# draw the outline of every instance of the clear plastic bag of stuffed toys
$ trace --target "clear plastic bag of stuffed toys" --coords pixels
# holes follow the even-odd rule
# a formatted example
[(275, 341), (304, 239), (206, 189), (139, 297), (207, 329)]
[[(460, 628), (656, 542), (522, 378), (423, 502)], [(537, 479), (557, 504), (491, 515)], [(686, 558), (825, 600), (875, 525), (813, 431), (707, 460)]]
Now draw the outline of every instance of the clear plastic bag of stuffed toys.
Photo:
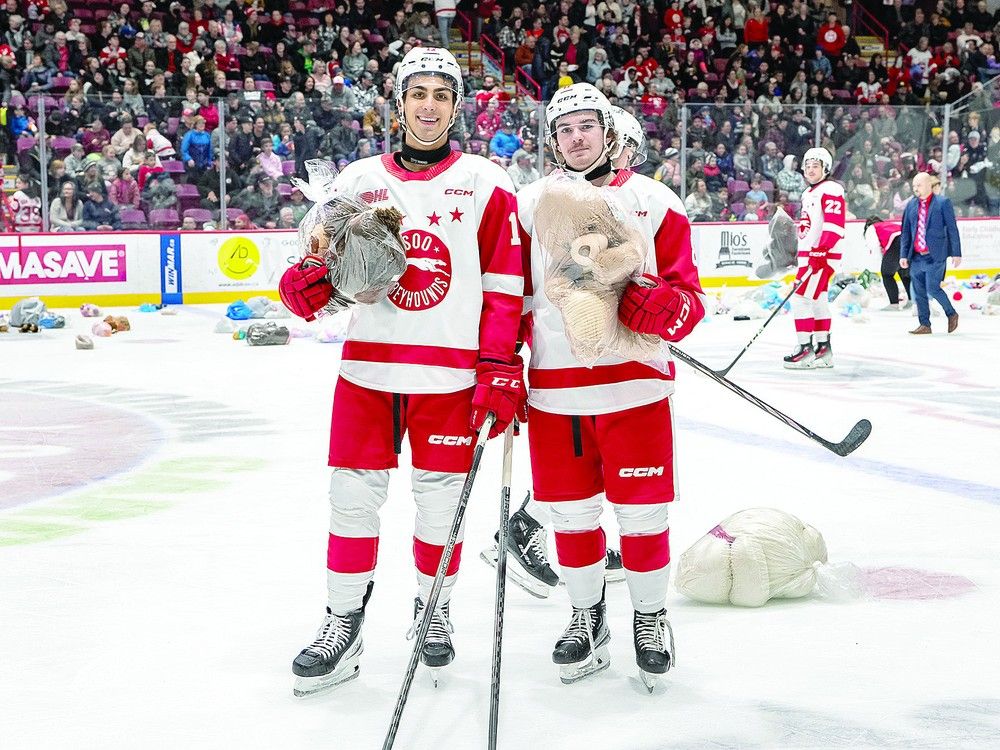
[(399, 234), (402, 215), (394, 208), (375, 208), (352, 196), (339, 194), (334, 180), (338, 173), (334, 164), (320, 159), (305, 162), (309, 177), (308, 183), (293, 177), (293, 182), (313, 204), (299, 225), (299, 242), (303, 256), (310, 254), (321, 257), (329, 270), (329, 279), (336, 291), (323, 313), (334, 313), (354, 303), (373, 304), (382, 300), (406, 269), (405, 249)]
[(555, 175), (540, 192), (534, 218), (535, 229), (547, 256), (544, 283), (545, 295), (558, 311), (573, 355), (585, 366), (592, 366), (603, 357), (616, 355), (625, 359), (646, 362), (661, 354), (662, 342), (659, 336), (635, 333), (621, 324), (617, 314), (622, 294), (631, 277), (646, 271), (647, 248), (645, 240), (610, 192), (567, 176)]

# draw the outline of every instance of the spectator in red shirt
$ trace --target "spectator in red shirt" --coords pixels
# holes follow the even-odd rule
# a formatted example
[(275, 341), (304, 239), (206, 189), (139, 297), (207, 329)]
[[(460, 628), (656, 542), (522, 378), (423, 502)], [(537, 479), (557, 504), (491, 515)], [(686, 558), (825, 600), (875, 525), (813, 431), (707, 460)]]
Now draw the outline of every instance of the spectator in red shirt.
[(161, 173), (165, 171), (164, 167), (159, 163), (155, 152), (151, 151), (147, 151), (144, 162), (139, 168), (137, 181), (140, 193), (143, 191), (147, 180), (150, 174), (155, 173)]
[(683, 27), (684, 16), (680, 8), (680, 0), (672, 0), (668, 9), (664, 12), (663, 19), (663, 23), (664, 27), (672, 37)]
[(769, 22), (759, 7), (755, 7), (750, 18), (745, 22), (744, 33), (744, 42), (751, 47), (761, 47), (768, 43), (770, 37), (769, 30)]
[(490, 100), (497, 99), (500, 103), (505, 105), (510, 99), (510, 95), (501, 88), (493, 75), (488, 74), (483, 77), (483, 88), (475, 94), (477, 110), (481, 111), (485, 109)]
[(229, 53), (224, 39), (217, 39), (214, 43), (214, 58), (216, 69), (226, 74), (227, 79), (239, 80), (240, 75), (240, 61), (236, 56)]
[(827, 23), (820, 27), (817, 34), (817, 45), (828, 58), (835, 59), (839, 57), (846, 43), (846, 39), (836, 14), (834, 13), (829, 13), (827, 19)]
[(110, 69), (115, 69), (118, 60), (126, 60), (127, 54), (125, 50), (119, 46), (120, 44), (118, 34), (112, 34), (108, 40), (108, 45), (101, 50), (99, 57), (100, 63)]
[(654, 74), (658, 66), (656, 60), (647, 56), (648, 51), (648, 47), (640, 47), (641, 51), (636, 53), (635, 57), (627, 62), (623, 67), (626, 71), (630, 68), (636, 69), (636, 79), (640, 85), (644, 87), (646, 83)]

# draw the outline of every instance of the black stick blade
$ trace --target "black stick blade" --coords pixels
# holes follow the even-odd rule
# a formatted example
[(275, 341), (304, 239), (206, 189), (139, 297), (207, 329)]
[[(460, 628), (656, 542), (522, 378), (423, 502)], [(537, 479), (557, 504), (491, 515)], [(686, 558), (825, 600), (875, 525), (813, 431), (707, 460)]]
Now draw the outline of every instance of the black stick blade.
[(872, 425), (870, 421), (866, 419), (862, 419), (855, 425), (847, 436), (839, 443), (827, 443), (826, 447), (841, 457), (845, 457), (858, 448), (869, 436), (872, 430)]

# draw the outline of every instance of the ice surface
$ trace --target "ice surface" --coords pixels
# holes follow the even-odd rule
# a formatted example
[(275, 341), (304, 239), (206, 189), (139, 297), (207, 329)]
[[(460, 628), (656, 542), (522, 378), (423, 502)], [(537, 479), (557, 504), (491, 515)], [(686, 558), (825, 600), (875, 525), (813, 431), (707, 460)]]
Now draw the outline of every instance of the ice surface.
[[(291, 660), (312, 638), (325, 607), (327, 429), (340, 346), (296, 338), (287, 347), (252, 347), (212, 331), (222, 308), (183, 308), (175, 318), (127, 310), (134, 328), (78, 352), (72, 338), (90, 326), (68, 309), (66, 330), (0, 334), (0, 748), (124, 748), (380, 748), (407, 660), (414, 580), (410, 553), (413, 517), (406, 468), (395, 475), (383, 519), (380, 562), (367, 620), (360, 677), (332, 694), (304, 701), (292, 698)], [(624, 583), (609, 587), (612, 667), (590, 681), (562, 686), (549, 654), (569, 615), (564, 588), (543, 602), (508, 586), (500, 748), (643, 750), (674, 748), (980, 748), (997, 746), (1000, 729), (1000, 662), (993, 647), (1000, 618), (998, 430), (1000, 426), (1000, 321), (960, 309), (961, 327), (954, 335), (907, 336), (916, 321), (904, 313), (871, 313), (867, 325), (834, 318), (834, 370), (789, 373), (779, 363), (794, 341), (790, 318), (778, 318), (731, 373), (733, 379), (831, 440), (840, 440), (861, 416), (875, 423), (871, 439), (847, 460), (828, 453), (710, 381), (680, 365), (676, 401), (681, 500), (670, 508), (674, 557), (726, 516), (743, 508), (767, 504), (793, 513), (825, 534), (832, 562), (852, 562), (884, 584), (886, 568), (912, 571), (930, 595), (836, 603), (815, 599), (775, 602), (754, 610), (698, 605), (671, 591), (668, 605), (677, 640), (678, 664), (651, 697), (639, 681), (632, 653), (630, 608)], [(426, 672), (417, 675), (395, 747), (462, 750), (486, 746), (494, 572), (477, 558), (497, 527), (500, 441), (490, 445), (469, 512), (463, 571), (451, 606), (458, 657), (435, 691)], [(682, 346), (714, 368), (726, 365), (760, 325), (715, 318)], [(530, 485), (526, 438), (516, 444), (514, 498)]]

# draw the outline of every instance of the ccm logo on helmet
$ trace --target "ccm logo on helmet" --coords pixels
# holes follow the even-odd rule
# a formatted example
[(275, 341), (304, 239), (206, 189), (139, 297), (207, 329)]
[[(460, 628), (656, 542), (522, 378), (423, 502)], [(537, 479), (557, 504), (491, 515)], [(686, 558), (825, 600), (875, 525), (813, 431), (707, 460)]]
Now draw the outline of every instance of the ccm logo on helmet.
[(623, 478), (638, 478), (660, 476), (664, 475), (664, 466), (656, 467), (624, 467), (619, 470), (619, 476)]
[(444, 195), (468, 196), (472, 196), (474, 191), (463, 189), (449, 188), (444, 191)]
[(457, 446), (472, 445), (472, 436), (440, 435), (431, 435), (428, 439), (428, 443), (434, 445)]

